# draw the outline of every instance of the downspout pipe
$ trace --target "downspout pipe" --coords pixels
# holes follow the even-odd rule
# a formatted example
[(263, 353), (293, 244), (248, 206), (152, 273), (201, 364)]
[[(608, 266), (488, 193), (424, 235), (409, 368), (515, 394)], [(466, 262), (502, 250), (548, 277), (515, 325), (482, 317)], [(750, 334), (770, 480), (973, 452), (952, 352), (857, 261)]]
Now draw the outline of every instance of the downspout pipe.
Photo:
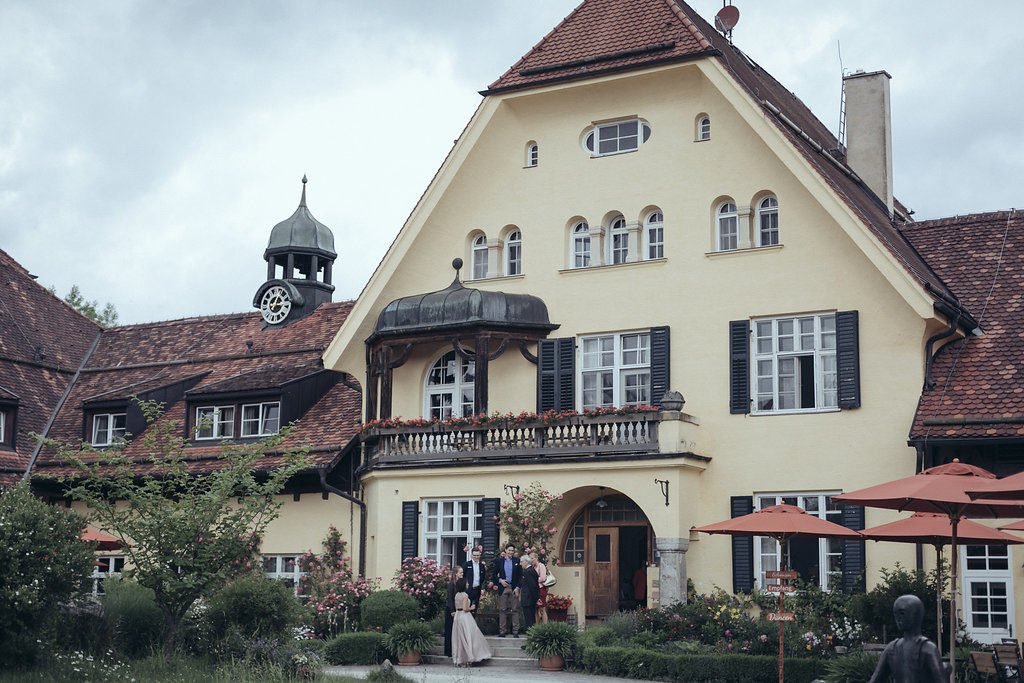
[(932, 373), (932, 368), (935, 356), (937, 352), (933, 353), (933, 349), (936, 342), (949, 337), (955, 334), (958, 328), (961, 314), (957, 313), (950, 321), (948, 328), (932, 336), (926, 341), (925, 350), (925, 373), (924, 389), (929, 390), (934, 389), (937, 383)]
[(367, 507), (365, 503), (356, 497), (337, 488), (328, 483), (326, 479), (327, 469), (320, 466), (317, 470), (319, 475), (322, 491), (333, 493), (358, 506), (360, 510), (359, 561), (359, 578), (365, 578), (366, 560), (367, 526)]

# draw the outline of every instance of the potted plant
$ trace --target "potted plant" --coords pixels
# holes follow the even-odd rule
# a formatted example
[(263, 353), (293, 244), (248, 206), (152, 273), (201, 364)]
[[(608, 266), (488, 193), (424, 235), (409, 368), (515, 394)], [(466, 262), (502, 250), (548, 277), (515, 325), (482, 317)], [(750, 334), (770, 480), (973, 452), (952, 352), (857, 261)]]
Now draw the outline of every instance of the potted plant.
[(565, 659), (573, 655), (577, 647), (578, 633), (574, 626), (561, 622), (550, 622), (546, 624), (535, 624), (527, 633), (525, 649), (528, 654), (538, 657), (540, 668), (546, 671), (558, 671), (564, 668)]
[(567, 617), (568, 609), (573, 603), (571, 596), (560, 596), (549, 594), (546, 603), (549, 619), (553, 621), (562, 622), (567, 621)]
[(384, 645), (391, 653), (397, 657), (400, 665), (407, 666), (419, 665), (421, 654), (429, 649), (436, 641), (436, 634), (428, 623), (417, 620), (410, 620), (392, 626), (384, 638)]

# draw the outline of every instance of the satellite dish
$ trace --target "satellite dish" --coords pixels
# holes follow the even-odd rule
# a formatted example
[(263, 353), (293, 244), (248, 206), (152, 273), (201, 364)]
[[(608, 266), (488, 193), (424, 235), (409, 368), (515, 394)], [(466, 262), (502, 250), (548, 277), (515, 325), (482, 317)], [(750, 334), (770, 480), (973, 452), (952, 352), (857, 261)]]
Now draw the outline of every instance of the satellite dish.
[(740, 16), (740, 12), (736, 6), (730, 5), (724, 7), (715, 15), (715, 26), (721, 32), (726, 33), (731, 31), (737, 24)]

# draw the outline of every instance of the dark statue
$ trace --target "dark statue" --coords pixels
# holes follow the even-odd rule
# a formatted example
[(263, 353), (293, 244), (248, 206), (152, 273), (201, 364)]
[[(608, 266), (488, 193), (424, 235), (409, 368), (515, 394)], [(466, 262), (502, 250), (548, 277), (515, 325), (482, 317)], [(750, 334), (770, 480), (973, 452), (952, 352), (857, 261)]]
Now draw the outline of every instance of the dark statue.
[(913, 595), (903, 595), (896, 600), (893, 607), (894, 616), (897, 626), (903, 633), (903, 637), (890, 642), (883, 652), (869, 683), (885, 683), (891, 679), (895, 683), (948, 683), (950, 676), (941, 660), (941, 655), (936, 645), (920, 633), (924, 614), (924, 606), (920, 599)]

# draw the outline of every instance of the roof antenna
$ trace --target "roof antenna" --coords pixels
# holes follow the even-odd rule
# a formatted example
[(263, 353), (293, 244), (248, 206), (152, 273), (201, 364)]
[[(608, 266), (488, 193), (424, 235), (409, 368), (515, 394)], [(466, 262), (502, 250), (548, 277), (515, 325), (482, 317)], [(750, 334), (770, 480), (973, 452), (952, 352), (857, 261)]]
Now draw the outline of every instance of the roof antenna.
[(837, 50), (841, 73), (841, 97), (839, 115), (839, 128), (837, 137), (838, 145), (838, 150), (841, 154), (845, 154), (846, 142), (846, 104), (845, 81), (845, 73), (841, 52), (841, 43), (837, 39)]
[(723, 8), (716, 14), (714, 22), (716, 29), (720, 31), (729, 41), (732, 45), (732, 37), (733, 29), (738, 22), (740, 15), (738, 8), (732, 5), (730, 0), (723, 0)]
[(301, 180), (303, 186), (302, 188), (302, 192), (299, 207), (306, 207), (306, 192), (307, 176), (304, 174)]

